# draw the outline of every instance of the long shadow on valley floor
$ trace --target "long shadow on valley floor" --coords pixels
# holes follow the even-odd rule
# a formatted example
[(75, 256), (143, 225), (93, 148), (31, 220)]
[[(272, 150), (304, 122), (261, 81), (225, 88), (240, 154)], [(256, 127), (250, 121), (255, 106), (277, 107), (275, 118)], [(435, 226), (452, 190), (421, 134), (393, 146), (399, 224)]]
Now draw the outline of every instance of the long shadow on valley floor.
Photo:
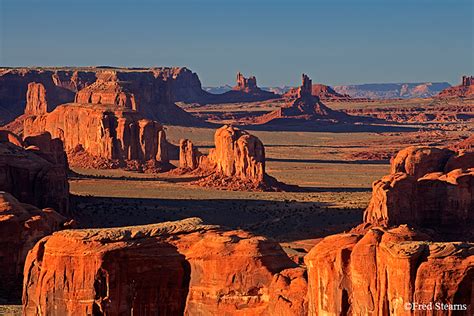
[(243, 229), (252, 233), (276, 239), (280, 242), (322, 237), (327, 235), (344, 231), (349, 229), (361, 222), (362, 218), (362, 210), (357, 208), (347, 208), (343, 209), (331, 208), (328, 203), (309, 202), (261, 200), (245, 199), (161, 199), (139, 198), (124, 198), (77, 196), (72, 195), (71, 200), (71, 206), (73, 217), (78, 223), (80, 228), (91, 228), (139, 225), (169, 221), (179, 220), (191, 217), (199, 217), (207, 224), (215, 224), (234, 229)]
[(283, 158), (267, 158), (266, 161), (278, 162), (299, 163), (317, 163), (340, 164), (357, 164), (372, 165), (389, 164), (389, 160), (336, 160), (314, 159), (305, 159)]

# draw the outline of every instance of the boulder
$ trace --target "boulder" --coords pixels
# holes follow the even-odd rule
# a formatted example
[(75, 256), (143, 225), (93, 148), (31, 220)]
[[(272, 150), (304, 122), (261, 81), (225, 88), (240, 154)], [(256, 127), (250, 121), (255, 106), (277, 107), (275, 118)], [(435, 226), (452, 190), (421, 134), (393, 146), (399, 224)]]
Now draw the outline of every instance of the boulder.
[[(433, 304), (437, 303), (450, 304), (467, 315), (472, 313), (474, 299), (471, 294), (473, 281), (474, 261), (474, 244), (458, 242), (429, 242), (426, 235), (412, 230), (404, 225), (393, 229), (373, 228), (364, 233), (354, 233), (342, 234), (326, 237), (312, 249), (305, 259), (308, 270), (308, 285), (309, 315), (421, 315), (425, 315), (423, 311), (418, 310), (414, 312), (407, 307), (406, 303)], [(448, 315), (448, 310), (439, 312), (443, 315)], [(433, 310), (428, 315), (438, 315)]]
[(5, 131), (0, 131), (0, 190), (5, 191), (10, 193), (22, 202), (34, 205), (41, 208), (52, 208), (63, 214), (68, 214), (69, 202), (69, 185), (67, 179), (67, 175), (68, 167), (61, 141), (57, 139), (51, 139), (50, 134), (42, 135), (32, 138), (27, 138), (25, 143), (9, 132)]
[(56, 230), (60, 229), (67, 219), (49, 208), (41, 210), (31, 205), (21, 203), (9, 193), (0, 191), (0, 285), (0, 297), (12, 300), (20, 298), (23, 270), (24, 264), (28, 251), (33, 248), (36, 242), (40, 239)]
[[(278, 293), (286, 295), (302, 313), (293, 315), (305, 315), (303, 299), (298, 293), (295, 298), (288, 291), (294, 287), (304, 293), (305, 279), (299, 271), (288, 272), (297, 266), (289, 259), (278, 244), (263, 238), (240, 231), (227, 231), (215, 226), (205, 225), (198, 219), (192, 218), (181, 221), (131, 227), (105, 229), (69, 230), (58, 232), (41, 240), (29, 254), (25, 267), (23, 302), (25, 313), (29, 315), (100, 314), (133, 314), (198, 315), (269, 315), (265, 311), (277, 302), (270, 300)], [(288, 279), (281, 282), (277, 281), (279, 273)]]

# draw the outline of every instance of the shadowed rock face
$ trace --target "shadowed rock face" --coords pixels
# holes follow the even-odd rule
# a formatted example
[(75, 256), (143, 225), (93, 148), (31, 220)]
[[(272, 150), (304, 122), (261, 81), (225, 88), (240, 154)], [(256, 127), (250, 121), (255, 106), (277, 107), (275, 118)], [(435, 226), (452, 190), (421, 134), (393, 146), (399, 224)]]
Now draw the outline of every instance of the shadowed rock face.
[[(472, 287), (474, 267), (474, 244), (458, 242), (444, 243), (426, 241), (428, 236), (412, 231), (404, 225), (394, 229), (374, 228), (364, 233), (355, 233), (341, 234), (327, 237), (312, 249), (305, 259), (308, 269), (308, 281), (309, 315), (413, 315), (412, 311), (405, 309), (405, 304), (411, 302), (423, 304), (433, 303), (466, 304), (469, 309), (464, 314), (471, 315), (473, 306)], [(422, 311), (417, 311), (414, 315), (422, 315)], [(442, 315), (448, 315), (446, 310)]]
[(61, 231), (42, 239), (28, 255), (25, 270), (23, 302), (26, 313), (30, 315), (51, 315), (99, 313), (110, 314), (133, 314), (196, 315), (270, 315), (267, 311), (288, 308), (294, 305), (304, 316), (305, 312), (304, 297), (288, 295), (283, 303), (276, 296), (296, 288), (302, 293), (306, 292), (304, 275), (286, 255), (279, 245), (262, 237), (257, 237), (241, 231), (224, 231), (215, 226), (203, 225), (199, 219), (191, 218), (186, 220), (152, 225), (107, 229)]
[(391, 174), (373, 183), (373, 191), (372, 198), (364, 215), (364, 220), (373, 224), (393, 225), (408, 224), (426, 227), (435, 227), (441, 225), (463, 226), (474, 221), (474, 154), (470, 152), (457, 153), (450, 150), (426, 147), (408, 147), (398, 153), (391, 163)]
[(165, 131), (160, 123), (146, 119), (139, 113), (131, 110), (111, 108), (104, 106), (85, 104), (68, 104), (57, 107), (53, 112), (44, 115), (26, 117), (24, 124), (24, 136), (35, 135), (45, 131), (62, 140), (66, 150), (70, 153), (76, 151), (78, 147), (93, 157), (98, 157), (110, 160), (136, 160), (141, 162), (154, 161), (163, 164), (168, 164), (167, 145)]
[(0, 190), (9, 192), (22, 202), (31, 204), (42, 208), (51, 207), (63, 214), (68, 214), (69, 194), (69, 185), (67, 181), (67, 171), (68, 167), (61, 141), (58, 139), (51, 139), (51, 135), (46, 134), (28, 138), (23, 142), (13, 134), (9, 132), (0, 130)]
[(65, 221), (65, 218), (49, 208), (41, 210), (31, 205), (21, 203), (7, 192), (0, 191), (0, 285), (0, 296), (4, 298), (17, 298), (20, 292), (23, 268), (27, 253), (35, 244), (41, 238), (52, 233), (53, 231), (58, 230)]

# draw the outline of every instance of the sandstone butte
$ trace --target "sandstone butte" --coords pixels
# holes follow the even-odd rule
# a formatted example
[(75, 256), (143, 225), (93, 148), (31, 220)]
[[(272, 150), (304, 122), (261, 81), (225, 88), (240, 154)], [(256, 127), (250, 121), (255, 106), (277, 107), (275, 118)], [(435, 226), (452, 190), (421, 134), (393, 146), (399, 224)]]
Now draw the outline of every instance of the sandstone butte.
[[(99, 168), (122, 167), (128, 166), (132, 168), (138, 164), (137, 168), (142, 169), (165, 170), (170, 168), (168, 156), (168, 144), (163, 126), (159, 123), (145, 118), (139, 113), (123, 106), (120, 92), (114, 96), (119, 99), (107, 100), (119, 103), (103, 105), (97, 104), (72, 103), (59, 106), (50, 113), (39, 115), (28, 115), (24, 121), (24, 135), (28, 136), (48, 132), (55, 137), (61, 139), (67, 152), (71, 165), (76, 166)], [(130, 100), (127, 94), (123, 100)]]
[[(202, 90), (198, 75), (184, 67), (163, 68), (137, 68), (133, 69), (121, 68), (88, 67), (84, 68), (63, 68), (40, 69), (32, 68), (0, 69), (0, 84), (3, 88), (0, 92), (0, 125), (6, 123), (31, 110), (36, 114), (42, 114), (34, 109), (46, 105), (48, 113), (61, 104), (74, 102), (76, 93), (91, 85), (95, 86), (84, 91), (81, 95), (91, 94), (95, 95), (94, 100), (105, 100), (113, 94), (113, 89), (126, 90), (132, 94), (143, 115), (148, 118), (158, 120), (163, 123), (172, 123), (188, 125), (200, 125), (204, 124), (180, 108), (173, 103), (178, 101), (191, 102), (202, 102), (213, 96)], [(104, 88), (103, 97), (99, 96)]]
[(215, 226), (203, 225), (199, 219), (190, 218), (181, 221), (122, 228), (67, 230), (54, 233), (38, 242), (28, 255), (25, 267), (23, 299), (24, 313), (28, 315), (130, 315), (306, 315), (306, 281), (303, 270), (290, 260), (277, 243), (239, 230), (228, 231)]
[(345, 113), (333, 110), (328, 107), (321, 102), (319, 97), (312, 95), (312, 81), (307, 75), (303, 74), (302, 77), (302, 85), (297, 89), (295, 101), (291, 101), (281, 108), (256, 118), (255, 121), (256, 124), (280, 124), (285, 121), (289, 122), (300, 121), (315, 121), (313, 120), (332, 122), (340, 122), (351, 121), (352, 117)]
[(474, 76), (463, 76), (460, 85), (452, 87), (450, 87), (441, 91), (437, 96), (440, 97), (470, 97), (474, 96)]
[(243, 130), (227, 125), (225, 125), (216, 130), (214, 137), (215, 147), (210, 150), (207, 156), (202, 154), (195, 148), (190, 140), (184, 138), (180, 142), (180, 167), (177, 171), (181, 173), (189, 172), (205, 177), (195, 183), (199, 185), (219, 187), (237, 190), (275, 190), (284, 185), (265, 173), (265, 151), (263, 143), (256, 137)]
[(42, 134), (32, 137), (28, 137), (23, 141), (19, 137), (8, 131), (0, 130), (0, 190), (5, 191), (10, 193), (22, 202), (34, 205), (41, 208), (53, 208), (57, 211), (63, 214), (68, 214), (69, 196), (69, 185), (67, 179), (67, 173), (68, 167), (66, 158), (61, 140), (57, 139), (52, 139), (50, 133)]
[(392, 161), (391, 174), (374, 183), (371, 202), (364, 214), (364, 223), (349, 232), (326, 237), (312, 249), (304, 259), (308, 272), (308, 315), (451, 315), (452, 311), (412, 311), (404, 307), (411, 302), (423, 304), (436, 303), (451, 304), (451, 308), (462, 309), (460, 315), (472, 315), (474, 306), (472, 287), (474, 283), (474, 247), (472, 229), (474, 221), (474, 160), (472, 156), (443, 149), (423, 147), (410, 147), (398, 153)]
[(9, 193), (0, 191), (0, 279), (0, 293), (2, 297), (12, 300), (20, 296), (24, 264), (28, 251), (33, 248), (37, 241), (42, 238), (61, 228), (66, 221), (64, 217), (50, 208), (43, 209), (41, 210), (29, 204), (21, 203)]
[[(322, 84), (312, 84), (311, 94), (316, 97), (323, 101), (345, 101), (343, 102), (354, 101), (348, 94), (341, 94), (337, 92), (330, 86)], [(298, 98), (298, 93), (299, 87), (291, 88), (291, 89), (282, 96), (286, 98), (293, 99)], [(359, 101), (363, 99), (361, 99), (354, 99)]]

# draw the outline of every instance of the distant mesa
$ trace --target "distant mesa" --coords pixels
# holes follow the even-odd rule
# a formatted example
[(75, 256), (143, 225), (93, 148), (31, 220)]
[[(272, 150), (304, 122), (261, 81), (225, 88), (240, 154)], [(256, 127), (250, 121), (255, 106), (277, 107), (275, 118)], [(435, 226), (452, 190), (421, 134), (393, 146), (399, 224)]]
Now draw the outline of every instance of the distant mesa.
[(348, 95), (353, 98), (372, 99), (399, 99), (422, 98), (432, 97), (437, 95), (442, 90), (450, 87), (450, 84), (446, 82), (424, 82), (420, 83), (374, 83), (350, 85), (338, 85), (333, 87), (335, 91), (341, 94)]
[(463, 76), (460, 85), (448, 88), (442, 91), (438, 94), (438, 97), (445, 97), (449, 98), (452, 97), (470, 97), (474, 96), (474, 76)]
[(280, 98), (280, 95), (262, 89), (257, 86), (257, 81), (255, 75), (248, 78), (244, 77), (239, 71), (236, 78), (236, 85), (232, 89), (221, 94), (210, 94), (209, 92), (207, 99), (200, 103), (207, 103), (211, 104), (226, 103), (253, 102), (262, 101)]
[(296, 90), (295, 95), (296, 99), (294, 101), (290, 101), (284, 106), (274, 111), (259, 117), (255, 118), (255, 124), (282, 124), (293, 121), (315, 121), (315, 120), (331, 122), (341, 122), (350, 120), (351, 116), (339, 111), (332, 110), (321, 102), (318, 96), (313, 95), (313, 87), (311, 79), (307, 75), (303, 74), (302, 77), (302, 85)]
[(187, 173), (204, 177), (194, 183), (198, 185), (236, 190), (245, 190), (270, 191), (279, 190), (285, 186), (269, 175), (265, 171), (265, 151), (263, 143), (256, 137), (244, 131), (229, 125), (225, 125), (217, 130), (214, 137), (215, 148), (212, 148), (207, 156), (198, 151), (190, 140), (184, 138), (180, 142), (180, 169), (173, 172)]

